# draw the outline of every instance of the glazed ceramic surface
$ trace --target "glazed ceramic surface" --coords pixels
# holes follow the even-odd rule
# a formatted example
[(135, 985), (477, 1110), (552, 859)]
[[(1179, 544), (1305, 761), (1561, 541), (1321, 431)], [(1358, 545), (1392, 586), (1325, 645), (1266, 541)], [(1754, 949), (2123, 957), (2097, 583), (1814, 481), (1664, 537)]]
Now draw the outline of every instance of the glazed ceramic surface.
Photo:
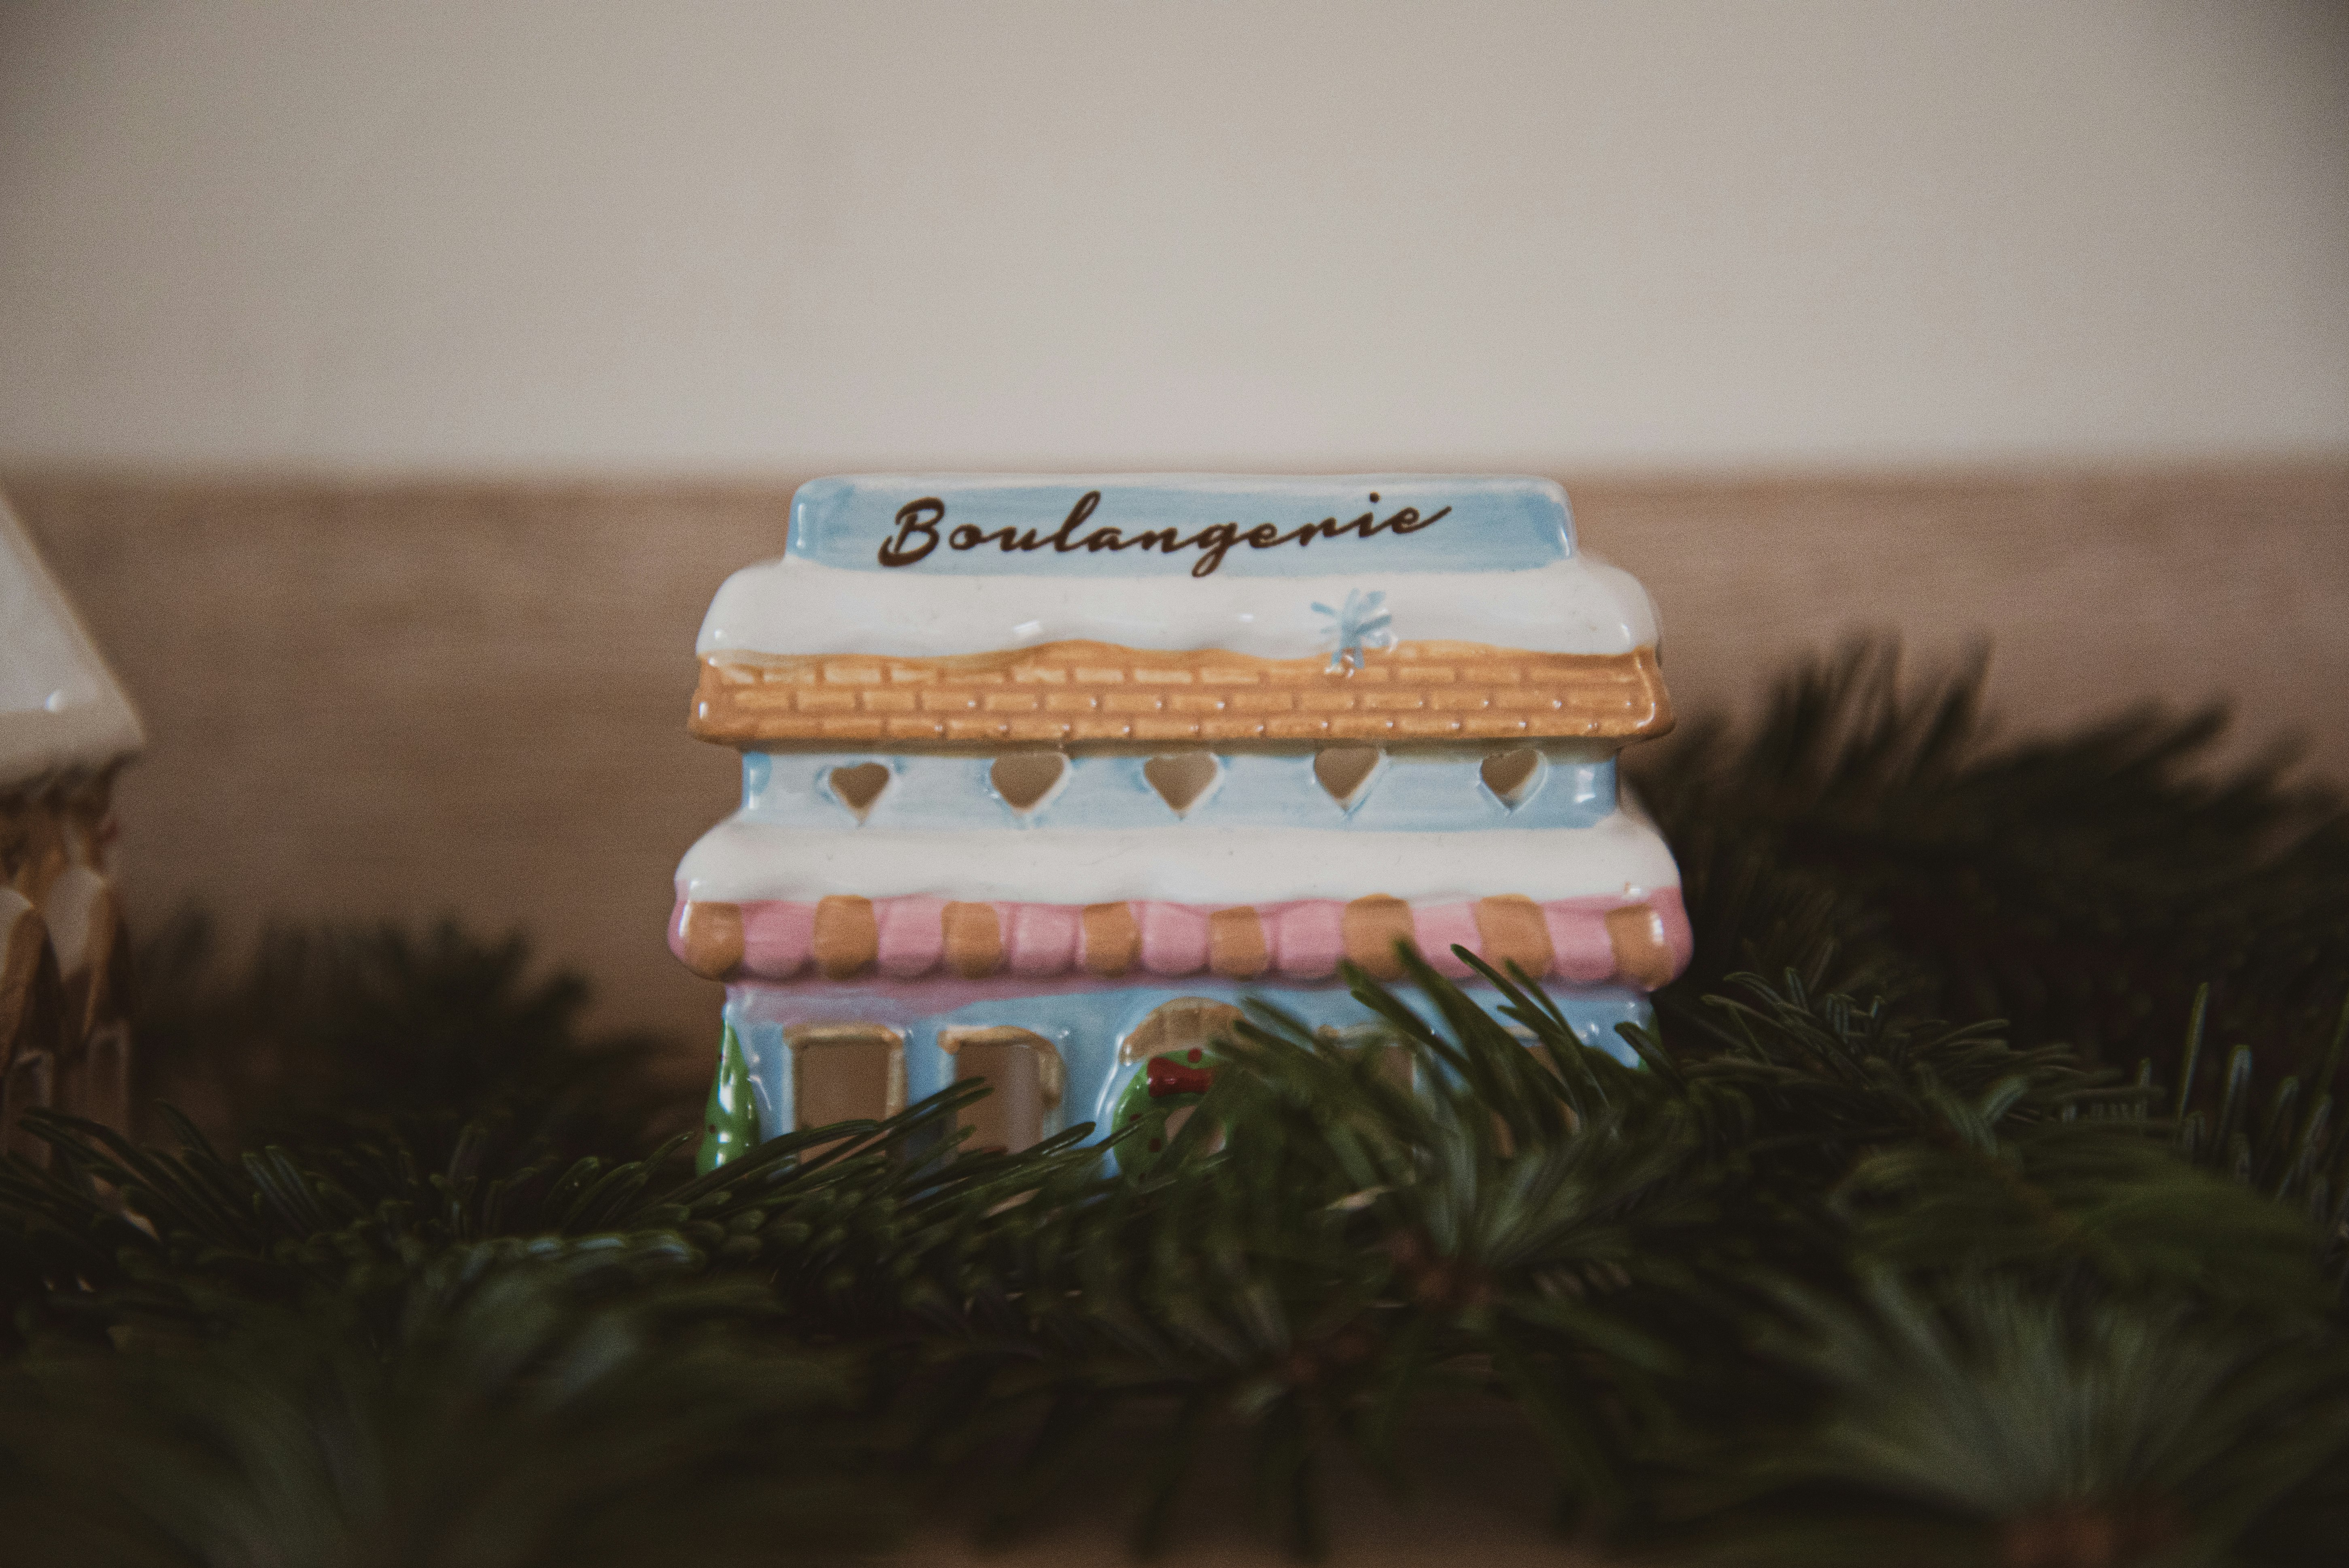
[(978, 1114), (980, 1139), (1017, 1147), (1154, 1093), (1195, 1094), (1186, 1053), (1206, 1059), (1237, 998), (1257, 995), (1332, 1031), (1369, 1021), (1338, 977), (1343, 961), (1392, 979), (1406, 942), (1448, 974), (1474, 978), (1455, 948), (1541, 979), (1592, 1044), (1646, 1017), (1645, 995), (1686, 962), (1690, 939), (1670, 852), (1615, 778), (1619, 747), (1670, 727), (1651, 605), (1634, 580), (1578, 551), (1563, 493), (1543, 480), (1376, 474), (1330, 478), (891, 476), (817, 481), (795, 497), (784, 556), (735, 574), (703, 625), (692, 728), (743, 751), (741, 808), (697, 844), (680, 866), (670, 945), (691, 968), (729, 984), (726, 1100), (766, 1134), (844, 1115), (884, 1115), (964, 1076), (988, 1076), (1004, 1104)]
[(143, 743), (139, 718), (30, 541), (0, 504), (0, 1149), (41, 1164), (48, 1145), (16, 1129), (23, 1112), (36, 1106), (60, 1108), (124, 1129), (129, 1121), (131, 1052), (127, 1021), (128, 937), (106, 863), (113, 832), (111, 789), (115, 773)]
[(1218, 649), (1273, 659), (1322, 656), (1384, 637), (1470, 641), (1549, 653), (1622, 654), (1656, 642), (1655, 615), (1645, 593), (1630, 575), (1576, 552), (1564, 493), (1543, 480), (1374, 475), (1343, 479), (892, 476), (816, 481), (797, 493), (784, 557), (737, 573), (719, 592), (699, 634), (699, 652), (964, 654), (1077, 639), (1147, 650)]

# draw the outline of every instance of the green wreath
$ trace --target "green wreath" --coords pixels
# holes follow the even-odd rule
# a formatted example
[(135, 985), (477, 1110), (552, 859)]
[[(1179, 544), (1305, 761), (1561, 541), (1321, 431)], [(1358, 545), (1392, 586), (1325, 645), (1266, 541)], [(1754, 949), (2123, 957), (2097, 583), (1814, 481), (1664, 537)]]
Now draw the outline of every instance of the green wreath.
[(1139, 1128), (1119, 1142), (1113, 1153), (1121, 1172), (1146, 1175), (1157, 1166), (1190, 1113), (1204, 1100), (1216, 1069), (1206, 1064), (1210, 1054), (1202, 1046), (1150, 1056), (1128, 1080), (1112, 1110), (1112, 1131), (1123, 1133), (1131, 1127)]

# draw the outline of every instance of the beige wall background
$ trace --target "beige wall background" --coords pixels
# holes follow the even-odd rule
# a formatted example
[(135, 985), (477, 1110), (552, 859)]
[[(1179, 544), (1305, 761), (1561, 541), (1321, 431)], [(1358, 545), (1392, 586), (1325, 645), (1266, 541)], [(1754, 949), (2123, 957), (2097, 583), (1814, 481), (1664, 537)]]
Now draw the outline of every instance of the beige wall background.
[(2329, 0), (1971, 0), (1957, 5), (1859, 0), (404, 0), (398, 5), (16, 0), (0, 8), (0, 454), (14, 460), (417, 471), (789, 474), (874, 466), (1637, 469), (2206, 456), (2349, 447), (2349, 10)]
[(693, 627), (724, 572), (780, 547), (781, 507), (796, 478), (865, 467), (1515, 469), (1566, 479), (1589, 542), (1643, 575), (1664, 610), (1670, 678), (1685, 706), (1738, 706), (1785, 658), (1857, 625), (1899, 628), (1926, 657), (1992, 636), (1999, 698), (2019, 726), (2063, 722), (2137, 697), (2237, 699), (2248, 742), (2299, 729), (2326, 768), (2349, 774), (2339, 696), (2349, 675), (2349, 9), (2315, 0), (1698, 4), (1062, 0), (625, 5), (489, 0), (378, 5), (0, 4), (0, 477), (145, 708), (154, 744), (124, 789), (126, 884), (142, 912), (201, 896), (233, 917), (462, 913), (528, 927), (603, 984), (605, 1018), (706, 1033), (715, 1003), (658, 946), (674, 858), (731, 797), (731, 759), (683, 737)]

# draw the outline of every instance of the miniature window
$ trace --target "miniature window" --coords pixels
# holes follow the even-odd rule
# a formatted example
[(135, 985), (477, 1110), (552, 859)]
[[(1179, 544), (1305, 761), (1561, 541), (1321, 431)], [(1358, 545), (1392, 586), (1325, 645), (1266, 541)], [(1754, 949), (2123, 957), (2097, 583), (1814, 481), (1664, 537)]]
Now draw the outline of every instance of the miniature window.
[(1185, 815), (1209, 794), (1221, 775), (1221, 763), (1214, 754), (1205, 752), (1187, 752), (1149, 759), (1143, 765), (1144, 779), (1178, 816)]
[(78, 1115), (115, 1127), (128, 1126), (132, 1113), (131, 1044), (128, 1023), (118, 1020), (102, 1026), (91, 1034), (82, 1065), (73, 1109)]
[(1486, 787), (1506, 806), (1513, 810), (1533, 795), (1542, 781), (1547, 768), (1539, 753), (1530, 748), (1521, 748), (1487, 756), (1479, 772)]
[(20, 1125), (24, 1112), (34, 1107), (49, 1107), (55, 1104), (56, 1062), (52, 1054), (45, 1050), (19, 1050), (0, 1078), (0, 1152), (16, 1157), (36, 1166), (46, 1167), (50, 1154), (47, 1143)]
[(939, 1046), (955, 1059), (955, 1080), (984, 1079), (994, 1092), (961, 1110), (960, 1125), (971, 1130), (963, 1147), (966, 1151), (1020, 1152), (1040, 1141), (1051, 1111), (1060, 1104), (1064, 1091), (1063, 1064), (1052, 1043), (1040, 1034), (1012, 1026), (941, 1031)]
[(1382, 759), (1382, 752), (1373, 747), (1331, 747), (1316, 752), (1312, 767), (1318, 783), (1339, 805), (1350, 810), (1360, 800)]
[(1037, 809), (1058, 789), (1069, 770), (1068, 759), (1058, 752), (1014, 753), (997, 758), (989, 770), (989, 783), (999, 796), (1016, 812), (1024, 814)]
[(801, 1025), (785, 1031), (793, 1058), (793, 1113), (797, 1127), (806, 1128), (850, 1119), (881, 1119), (905, 1108), (906, 1088), (902, 1039), (895, 1032), (875, 1024)]
[(1315, 1031), (1318, 1040), (1354, 1054), (1375, 1053), (1374, 1064), (1380, 1075), (1396, 1086), (1407, 1090), (1413, 1088), (1417, 1078), (1412, 1051), (1395, 1041), (1394, 1032), (1390, 1025), (1375, 1023), (1351, 1025), (1321, 1025)]
[(832, 769), (828, 776), (829, 786), (836, 797), (862, 822), (891, 781), (891, 770), (878, 761)]

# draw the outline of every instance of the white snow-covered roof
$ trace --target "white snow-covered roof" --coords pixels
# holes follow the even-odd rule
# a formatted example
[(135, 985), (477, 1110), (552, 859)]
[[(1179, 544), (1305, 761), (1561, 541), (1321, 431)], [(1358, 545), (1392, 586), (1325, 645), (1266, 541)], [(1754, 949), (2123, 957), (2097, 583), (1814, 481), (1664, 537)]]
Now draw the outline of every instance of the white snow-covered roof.
[(63, 771), (104, 768), (140, 750), (145, 740), (140, 718), (54, 577), (4, 499), (0, 497), (0, 787), (21, 784)]

